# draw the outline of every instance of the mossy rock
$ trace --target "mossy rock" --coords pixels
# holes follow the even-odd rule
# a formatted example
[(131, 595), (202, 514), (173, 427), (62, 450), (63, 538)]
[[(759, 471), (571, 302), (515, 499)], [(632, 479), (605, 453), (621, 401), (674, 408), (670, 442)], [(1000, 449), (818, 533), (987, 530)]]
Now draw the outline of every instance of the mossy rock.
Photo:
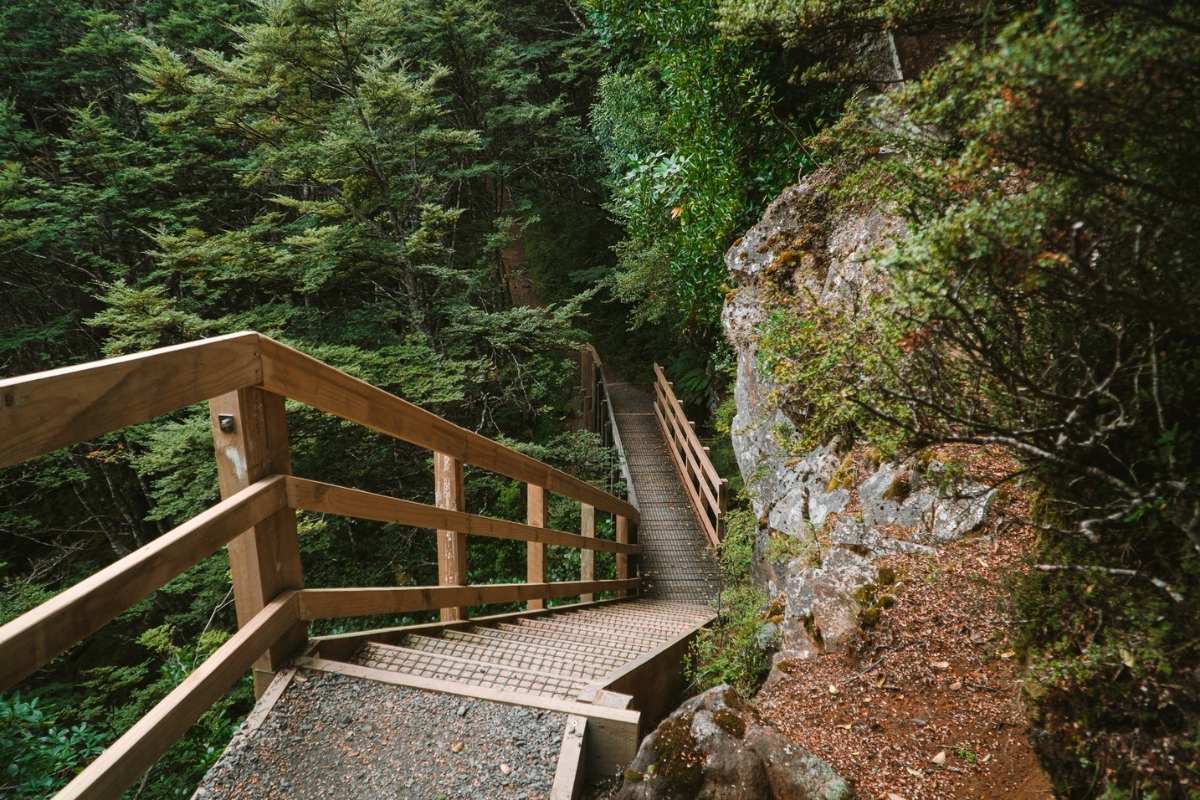
[(631, 783), (635, 783), (643, 781), (645, 777), (642, 772), (632, 768), (628, 768), (624, 770), (623, 776), (625, 781)]
[(729, 709), (720, 709), (712, 714), (714, 723), (723, 730), (736, 738), (740, 739), (745, 736), (746, 728), (746, 724), (740, 715)]
[(705, 757), (692, 733), (693, 714), (683, 714), (677, 717), (668, 719), (660, 725), (655, 739), (656, 767), (657, 776), (670, 797), (690, 798), (695, 796), (703, 782), (703, 769)]
[(893, 568), (886, 566), (882, 566), (878, 568), (876, 582), (880, 586), (891, 586), (895, 584), (897, 576)]

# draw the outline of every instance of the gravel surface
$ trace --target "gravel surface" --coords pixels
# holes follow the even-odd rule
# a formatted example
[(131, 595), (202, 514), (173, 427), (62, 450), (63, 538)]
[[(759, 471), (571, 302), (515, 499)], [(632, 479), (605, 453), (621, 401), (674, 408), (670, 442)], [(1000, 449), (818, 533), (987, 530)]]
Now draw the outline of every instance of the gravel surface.
[(251, 733), (239, 732), (199, 786), (193, 800), (224, 798), (273, 798), (359, 800), (410, 798), (505, 798), (535, 800), (549, 795), (566, 720), (562, 714), (401, 687), (314, 671), (299, 671), (260, 727)]

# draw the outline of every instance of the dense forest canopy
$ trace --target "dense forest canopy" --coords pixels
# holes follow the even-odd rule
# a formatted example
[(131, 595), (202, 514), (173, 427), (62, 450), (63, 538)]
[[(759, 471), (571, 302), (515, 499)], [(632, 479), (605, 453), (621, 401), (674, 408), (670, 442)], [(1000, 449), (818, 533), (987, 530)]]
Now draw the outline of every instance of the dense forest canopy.
[[(1192, 3), (791, 0), (188, 0), (11, 0), (0, 8), (0, 375), (11, 376), (243, 329), (258, 329), (466, 426), (599, 482), (608, 476), (608, 453), (568, 423), (575, 347), (589, 339), (631, 377), (658, 357), (697, 416), (729, 395), (732, 357), (721, 335), (725, 251), (784, 187), (824, 166), (837, 171), (839, 211), (881, 202), (903, 217), (909, 234), (884, 260), (892, 290), (865, 318), (828, 318), (794, 297), (781, 301), (764, 328), (762, 364), (777, 377), (806, 443), (865, 440), (891, 454), (948, 442), (1003, 443), (1039, 485), (1040, 560), (1080, 568), (1036, 573), (1015, 588), (1040, 749), (1060, 791), (1070, 797), (1184, 797), (1200, 777), (1197, 605), (1200, 600), (1200, 486), (1194, 405), (1200, 383), (1200, 241), (1200, 17)], [(213, 503), (218, 494), (206, 409), (196, 407), (0, 472), (0, 622), (14, 617)], [(190, 571), (0, 701), (0, 795), (46, 797), (158, 699), (233, 630), (226, 557), (219, 554)], [(296, 407), (288, 416), (297, 474), (418, 499), (433, 496), (429, 455)], [(315, 586), (434, 583), (433, 538), (408, 529), (313, 517), (301, 519), (304, 568)], [(138, 797), (186, 797), (251, 702), (246, 683), (208, 714), (145, 780)], [(884, 36), (928, 43), (927, 63), (900, 86), (874, 87), (864, 44)], [(520, 519), (524, 506), (518, 484), (481, 474), (468, 480), (470, 510)], [(525, 574), (521, 547), (473, 543), (471, 582), (517, 580)], [(570, 556), (557, 553), (549, 572), (570, 575)], [(550, 510), (563, 528), (573, 510), (565, 503)]]

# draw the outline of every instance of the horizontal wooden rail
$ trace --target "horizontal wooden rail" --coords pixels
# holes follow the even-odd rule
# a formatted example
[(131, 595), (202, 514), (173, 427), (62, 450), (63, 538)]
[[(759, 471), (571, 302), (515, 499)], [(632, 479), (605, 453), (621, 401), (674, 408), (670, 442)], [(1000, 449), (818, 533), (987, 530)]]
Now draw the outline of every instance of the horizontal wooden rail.
[(640, 553), (639, 546), (484, 516), (451, 510), (322, 482), (292, 477), (287, 479), (289, 504), (295, 509), (407, 525), (414, 527), (456, 532), (494, 538), (532, 542), (581, 549), (627, 554)]
[(459, 586), (305, 589), (300, 594), (300, 611), (302, 620), (312, 620), (425, 611), (451, 606), (465, 606), (559, 598), (606, 591), (630, 591), (638, 589), (640, 578), (620, 580), (572, 581), (541, 583), (524, 583)]
[(246, 332), (13, 378), (0, 379), (0, 469), (74, 443), (164, 414), (224, 393), (262, 382), (259, 333)]
[(715, 547), (719, 545), (724, 529), (724, 515), (727, 509), (727, 481), (722, 479), (710, 459), (707, 447), (703, 446), (675, 393), (659, 364), (654, 364), (655, 381), (654, 386), (655, 396), (654, 411), (673, 461), (698, 517), (711, 544)]
[(462, 461), (638, 521), (638, 512), (632, 505), (577, 478), (447, 420), (256, 332), (244, 332), (0, 381), (0, 468), (236, 390), (255, 386)]
[(256, 483), (170, 531), (0, 628), (0, 691), (9, 689), (54, 657), (97, 630), (128, 608), (226, 544), (244, 531), (288, 505), (284, 477), (275, 476)]
[(262, 336), (263, 368), (263, 387), (267, 390), (422, 447), (453, 457), (461, 461), (592, 505), (638, 522), (638, 510), (628, 503), (581, 480), (504, 445), (461, 427), (372, 385), (348, 375), (298, 351)]
[(294, 625), (298, 618), (297, 592), (286, 592), (268, 604), (152, 709), (119, 738), (55, 796), (56, 800), (74, 800), (86, 798), (117, 798), (154, 764), (158, 757), (245, 674), (255, 659)]

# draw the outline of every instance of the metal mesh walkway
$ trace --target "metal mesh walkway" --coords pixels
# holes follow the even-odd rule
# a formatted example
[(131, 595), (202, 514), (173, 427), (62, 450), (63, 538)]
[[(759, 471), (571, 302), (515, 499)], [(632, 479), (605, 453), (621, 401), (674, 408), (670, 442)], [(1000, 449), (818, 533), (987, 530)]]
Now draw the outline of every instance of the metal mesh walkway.
[(607, 383), (608, 393), (627, 463), (641, 518), (637, 540), (642, 547), (641, 572), (644, 579), (642, 596), (687, 603), (714, 605), (719, 591), (719, 570), (669, 454), (654, 412), (651, 394), (629, 383)]

